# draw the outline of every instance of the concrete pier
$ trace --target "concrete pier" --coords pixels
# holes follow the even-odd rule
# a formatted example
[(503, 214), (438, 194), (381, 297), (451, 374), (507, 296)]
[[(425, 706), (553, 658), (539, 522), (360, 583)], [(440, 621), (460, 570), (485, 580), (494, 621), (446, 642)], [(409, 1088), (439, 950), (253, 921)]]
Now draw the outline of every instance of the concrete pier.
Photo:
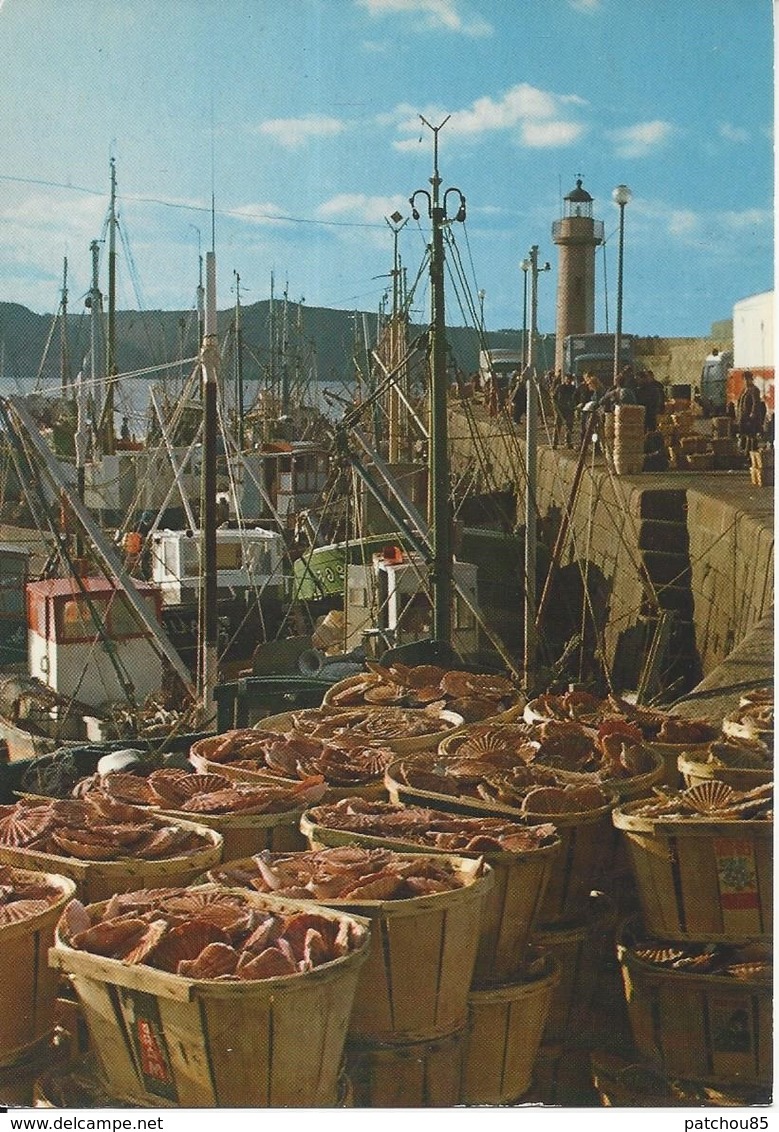
[[(754, 653), (766, 659), (753, 667), (757, 681), (766, 683), (773, 673), (774, 488), (753, 485), (748, 471), (673, 471), (618, 475), (595, 447), (588, 453), (576, 499), (570, 500), (579, 454), (569, 449), (555, 449), (539, 440), (537, 503), (539, 530), (550, 546), (565, 512), (570, 528), (560, 565), (597, 578), (605, 605), (603, 649), (611, 669), (628, 666), (646, 640), (648, 614), (657, 609), (673, 613), (668, 653), (672, 680), (686, 693), (714, 674), (760, 626), (759, 645)], [(505, 414), (490, 419), (478, 404), (472, 414), (453, 406), (450, 427), (454, 477), (469, 476), (481, 491), (513, 490), (517, 498), (517, 525), (522, 526), (525, 506), (524, 425), (516, 427)]]

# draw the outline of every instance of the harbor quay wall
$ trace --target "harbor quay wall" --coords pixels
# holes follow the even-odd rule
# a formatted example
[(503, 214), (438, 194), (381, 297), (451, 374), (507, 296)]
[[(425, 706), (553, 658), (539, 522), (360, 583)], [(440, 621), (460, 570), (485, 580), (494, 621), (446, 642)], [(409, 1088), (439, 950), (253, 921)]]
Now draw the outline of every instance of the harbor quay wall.
[[(617, 476), (601, 456), (588, 456), (575, 500), (570, 504), (579, 454), (538, 444), (536, 488), (539, 538), (552, 548), (563, 514), (570, 508), (569, 529), (560, 563), (570, 583), (578, 576), (586, 579), (587, 600), (600, 608), (601, 642), (596, 644), (613, 673), (617, 669), (623, 677), (621, 687), (632, 687), (639, 672), (629, 669), (645, 649), (657, 609), (673, 613), (667, 651), (671, 659), (671, 682), (685, 692), (724, 660), (773, 609), (773, 488), (752, 486), (748, 472), (670, 472)], [(449, 416), (453, 480), (469, 481), (478, 492), (513, 491), (517, 501), (517, 526), (524, 526), (526, 477), (524, 431), (498, 418), (475, 418), (455, 406)]]

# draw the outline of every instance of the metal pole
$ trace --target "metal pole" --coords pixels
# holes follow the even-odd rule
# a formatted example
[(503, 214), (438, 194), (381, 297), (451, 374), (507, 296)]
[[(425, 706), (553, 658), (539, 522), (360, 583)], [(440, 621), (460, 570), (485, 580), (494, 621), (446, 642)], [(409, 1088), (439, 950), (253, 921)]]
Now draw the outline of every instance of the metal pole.
[(532, 688), (537, 640), (535, 622), (536, 577), (536, 545), (537, 539), (536, 506), (537, 422), (537, 389), (535, 377), (537, 314), (538, 248), (535, 244), (530, 250), (530, 331), (528, 357), (525, 376), (527, 401), (526, 418), (526, 451), (525, 455), (527, 472), (525, 506), (525, 605), (524, 628), (524, 667), (525, 687), (529, 692)]
[(216, 264), (214, 251), (206, 252), (206, 304), (204, 336), (201, 351), (204, 420), (203, 459), (201, 477), (201, 516), (200, 520), (202, 545), (200, 594), (200, 623), (201, 629), (199, 687), (202, 709), (207, 720), (213, 712), (212, 703), (217, 676), (217, 659), (218, 643), (216, 505), (217, 372), (218, 360), (216, 306)]
[(433, 557), (430, 574), (433, 590), (433, 638), (447, 644), (451, 641), (452, 562), (448, 432), (443, 233), (444, 211), (439, 202), (440, 179), (436, 164), (435, 172), (431, 182), (433, 189), (432, 220), (432, 245), (430, 267), (432, 298), (431, 386), (430, 435), (432, 468), (431, 483), (431, 505), (433, 532)]
[(620, 371), (620, 364), (622, 333), (623, 277), (624, 232), (625, 207), (630, 200), (632, 195), (627, 185), (621, 184), (612, 191), (612, 198), (620, 209), (619, 224), (618, 249), (617, 293), (616, 308), (616, 324), (614, 344), (614, 356), (613, 377), (615, 382)]

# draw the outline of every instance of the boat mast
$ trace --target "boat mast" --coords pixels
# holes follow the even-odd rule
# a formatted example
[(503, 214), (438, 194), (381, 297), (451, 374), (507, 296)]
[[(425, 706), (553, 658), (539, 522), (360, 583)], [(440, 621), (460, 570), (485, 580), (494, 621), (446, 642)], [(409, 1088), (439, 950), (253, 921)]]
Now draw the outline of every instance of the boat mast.
[(116, 353), (116, 232), (117, 225), (116, 206), (116, 177), (115, 160), (111, 157), (111, 181), (109, 214), (108, 301), (106, 348), (106, 389), (101, 420), (101, 430), (104, 454), (113, 454), (115, 447), (114, 410), (114, 380), (117, 372)]
[(417, 196), (422, 195), (427, 199), (428, 215), (432, 222), (432, 240), (430, 262), (430, 274), (432, 301), (431, 344), (430, 433), (430, 460), (431, 466), (429, 504), (432, 532), (432, 557), (429, 571), (432, 593), (434, 638), (446, 645), (451, 645), (452, 623), (453, 576), (451, 527), (452, 519), (448, 450), (447, 357), (445, 322), (443, 226), (447, 223), (446, 200), (451, 192), (459, 198), (458, 211), (454, 219), (463, 222), (465, 218), (465, 198), (458, 188), (448, 188), (441, 199), (440, 190), (441, 180), (438, 168), (438, 134), (448, 120), (449, 116), (437, 127), (419, 117), (434, 134), (434, 172), (430, 180), (432, 194), (423, 189), (415, 190), (410, 199), (413, 219), (418, 220), (420, 215), (414, 203)]
[(70, 387), (70, 368), (69, 347), (67, 329), (67, 317), (68, 295), (67, 284), (68, 262), (67, 257), (64, 257), (63, 268), (63, 280), (60, 306), (61, 312), (60, 335), (60, 364), (61, 394), (66, 396)]
[(200, 644), (198, 678), (198, 693), (205, 720), (213, 714), (212, 702), (217, 678), (218, 619), (216, 512), (217, 371), (218, 363), (216, 293), (216, 258), (213, 249), (206, 253), (206, 299), (204, 333), (200, 356), (203, 404), (203, 439), (201, 485), (201, 566), (199, 612)]
[(525, 585), (524, 658), (525, 690), (532, 694), (536, 670), (537, 631), (536, 622), (536, 564), (537, 542), (537, 445), (538, 389), (536, 362), (538, 346), (537, 320), (538, 298), (538, 274), (551, 266), (547, 263), (539, 267), (538, 260), (538, 245), (533, 245), (529, 250), (530, 274), (530, 329), (527, 366), (525, 374), (527, 397), (525, 446), (525, 459), (527, 471), (525, 498)]
[(242, 352), (242, 338), (240, 296), (240, 274), (234, 270), (236, 295), (235, 316), (235, 373), (237, 422), (236, 435), (239, 450), (243, 451), (244, 433), (243, 421), (244, 415), (243, 361)]
[(96, 239), (90, 243), (90, 250), (92, 261), (92, 282), (87, 302), (90, 312), (90, 378), (91, 390), (89, 395), (95, 405), (96, 403), (99, 375), (99, 357), (100, 321), (102, 310), (102, 296), (99, 289), (99, 243)]

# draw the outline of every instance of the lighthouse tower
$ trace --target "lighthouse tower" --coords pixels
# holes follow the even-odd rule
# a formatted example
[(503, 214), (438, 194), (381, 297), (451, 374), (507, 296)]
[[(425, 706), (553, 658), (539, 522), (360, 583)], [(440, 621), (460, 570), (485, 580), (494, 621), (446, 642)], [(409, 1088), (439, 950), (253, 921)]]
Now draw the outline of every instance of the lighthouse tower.
[(595, 297), (595, 250), (604, 240), (604, 222), (594, 220), (592, 214), (593, 197), (582, 187), (582, 180), (578, 177), (575, 187), (564, 197), (564, 216), (552, 224), (552, 239), (559, 248), (559, 258), (556, 323), (555, 369), (562, 372), (565, 337), (571, 334), (593, 333), (594, 329)]

